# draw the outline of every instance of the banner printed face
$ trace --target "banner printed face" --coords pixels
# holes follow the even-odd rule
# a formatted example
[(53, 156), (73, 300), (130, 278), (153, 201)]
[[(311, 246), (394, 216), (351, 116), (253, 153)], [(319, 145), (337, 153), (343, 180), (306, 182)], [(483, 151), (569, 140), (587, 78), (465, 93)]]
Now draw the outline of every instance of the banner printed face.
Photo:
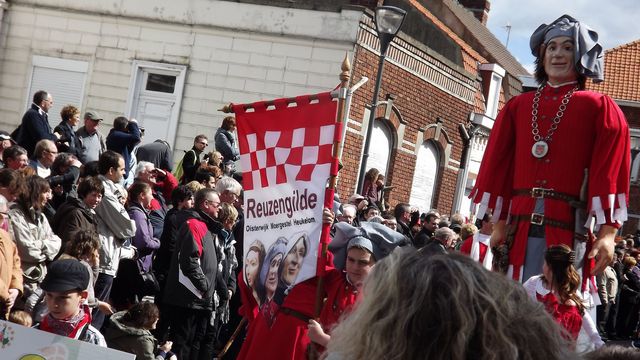
[(244, 278), (247, 285), (252, 288), (259, 303), (281, 304), (287, 289), (300, 282), (315, 276), (322, 223), (322, 213), (325, 189), (330, 172), (335, 131), (336, 102), (327, 99), (318, 103), (240, 114), (236, 114), (243, 175), (245, 223), (244, 236)]

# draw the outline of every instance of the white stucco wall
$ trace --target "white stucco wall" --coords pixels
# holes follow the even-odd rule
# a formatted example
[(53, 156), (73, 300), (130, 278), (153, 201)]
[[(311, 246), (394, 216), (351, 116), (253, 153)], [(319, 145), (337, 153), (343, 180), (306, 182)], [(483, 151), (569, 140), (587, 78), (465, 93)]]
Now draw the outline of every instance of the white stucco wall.
[(345, 52), (352, 54), (361, 12), (350, 10), (334, 13), (278, 8), (221, 1), (195, 0), (182, 2), (159, 0), (115, 1), (64, 0), (14, 0), (5, 14), (0, 39), (0, 129), (12, 130), (18, 124), (27, 104), (29, 79), (34, 54), (89, 62), (83, 103), (78, 105), (82, 111), (97, 110), (106, 120), (102, 130), (106, 134), (113, 118), (125, 112), (133, 59), (184, 65), (188, 67), (175, 145), (176, 157), (192, 145), (193, 137), (200, 132), (212, 136), (224, 115), (216, 110), (228, 102), (239, 103), (309, 93), (331, 89), (339, 83), (338, 76)]

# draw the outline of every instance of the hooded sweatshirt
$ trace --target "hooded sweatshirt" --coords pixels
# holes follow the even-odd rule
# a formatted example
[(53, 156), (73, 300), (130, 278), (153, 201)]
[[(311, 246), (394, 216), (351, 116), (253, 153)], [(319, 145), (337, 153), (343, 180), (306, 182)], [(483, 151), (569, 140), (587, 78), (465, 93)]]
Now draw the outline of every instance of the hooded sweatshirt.
[(160, 360), (164, 359), (163, 351), (158, 355), (154, 355), (157, 344), (156, 340), (149, 330), (130, 326), (122, 322), (122, 318), (126, 313), (126, 311), (114, 313), (110, 318), (112, 323), (109, 325), (105, 333), (105, 338), (109, 348), (111, 348), (134, 354), (136, 355), (136, 360)]

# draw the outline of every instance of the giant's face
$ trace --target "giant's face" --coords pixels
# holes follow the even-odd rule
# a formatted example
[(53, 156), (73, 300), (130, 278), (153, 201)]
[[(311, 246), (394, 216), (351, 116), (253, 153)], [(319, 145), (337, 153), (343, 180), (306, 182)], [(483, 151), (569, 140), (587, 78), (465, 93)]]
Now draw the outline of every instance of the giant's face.
[(302, 262), (306, 254), (306, 246), (304, 241), (304, 237), (300, 237), (285, 258), (284, 263), (284, 268), (282, 274), (282, 280), (288, 285), (294, 284), (295, 280), (299, 274), (302, 264)]
[(544, 69), (548, 77), (548, 81), (552, 84), (559, 84), (576, 80), (577, 78), (577, 73), (575, 68), (574, 53), (575, 45), (572, 39), (567, 36), (561, 36), (552, 39), (547, 43), (544, 52)]

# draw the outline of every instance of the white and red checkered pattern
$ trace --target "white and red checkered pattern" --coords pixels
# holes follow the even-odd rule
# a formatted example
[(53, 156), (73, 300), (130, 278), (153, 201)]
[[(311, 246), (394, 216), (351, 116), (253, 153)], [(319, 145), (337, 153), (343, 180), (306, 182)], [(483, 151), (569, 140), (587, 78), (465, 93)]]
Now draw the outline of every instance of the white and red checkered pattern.
[(248, 152), (241, 155), (240, 159), (243, 172), (243, 186), (245, 190), (249, 190), (268, 187), (273, 185), (296, 181), (309, 181), (314, 177), (314, 173), (326, 174), (331, 164), (332, 158), (332, 148), (334, 140), (335, 125), (326, 125), (318, 127), (301, 128), (279, 131), (267, 131), (263, 133), (251, 133), (246, 135)]

